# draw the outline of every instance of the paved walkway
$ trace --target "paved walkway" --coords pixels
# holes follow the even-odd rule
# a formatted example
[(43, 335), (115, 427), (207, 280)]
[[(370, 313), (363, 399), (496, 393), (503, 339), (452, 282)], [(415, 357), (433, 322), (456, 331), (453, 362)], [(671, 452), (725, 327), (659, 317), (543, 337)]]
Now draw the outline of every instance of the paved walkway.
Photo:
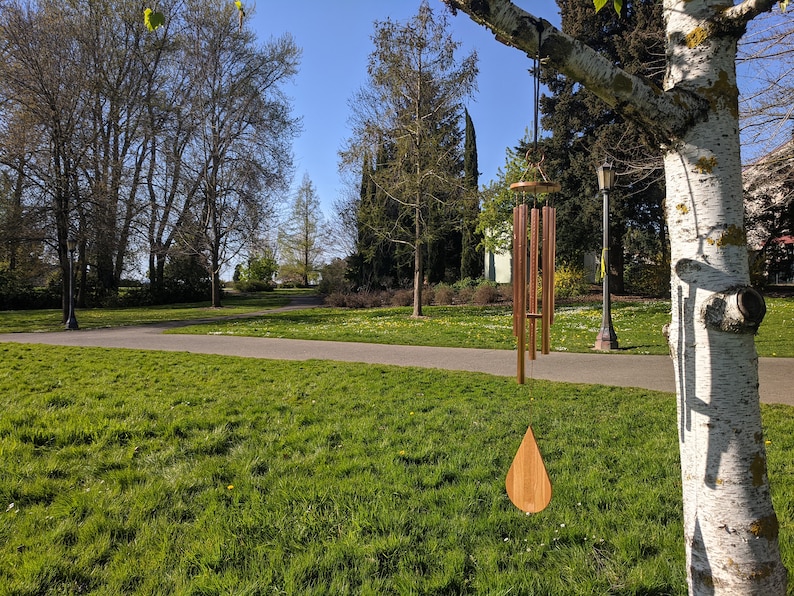
[[(226, 336), (163, 334), (166, 329), (192, 324), (198, 321), (180, 322), (66, 332), (0, 334), (0, 342), (34, 343), (56, 345), (139, 349), (240, 356), (254, 358), (292, 360), (324, 359), (331, 360), (480, 372), (503, 376), (516, 376), (516, 356), (514, 351), (391, 345)], [(643, 388), (671, 392), (675, 391), (672, 361), (668, 356), (640, 356), (621, 354), (583, 354), (555, 352), (528, 364), (527, 374), (537, 379)], [(761, 402), (794, 405), (794, 359), (761, 358), (759, 362)], [(310, 303), (296, 303), (284, 309), (308, 308)]]

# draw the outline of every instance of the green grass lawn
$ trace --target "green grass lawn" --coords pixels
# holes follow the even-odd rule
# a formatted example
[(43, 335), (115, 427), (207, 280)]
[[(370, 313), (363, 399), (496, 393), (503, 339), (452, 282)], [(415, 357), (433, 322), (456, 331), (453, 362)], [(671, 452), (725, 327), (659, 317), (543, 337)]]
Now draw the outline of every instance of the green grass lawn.
[[(219, 334), (395, 344), (502, 349), (515, 349), (515, 340), (512, 335), (511, 310), (509, 306), (433, 306), (424, 308), (427, 317), (412, 320), (410, 307), (355, 309), (324, 308), (268, 314), (248, 319), (227, 320), (181, 328), (172, 332), (202, 334)], [(287, 304), (296, 291), (280, 290), (275, 292), (246, 296), (228, 296), (222, 309), (210, 309), (208, 303), (184, 304), (158, 307), (79, 310), (77, 314), (81, 329), (177, 320), (208, 319), (267, 310)], [(643, 354), (667, 354), (668, 348), (661, 329), (670, 319), (670, 305), (668, 301), (616, 302), (612, 304), (613, 323), (619, 338), (620, 353)], [(592, 303), (563, 305), (556, 310), (551, 344), (554, 351), (590, 352), (601, 324), (601, 304)], [(794, 357), (794, 298), (769, 298), (767, 315), (756, 338), (759, 355), (769, 357)], [(59, 311), (0, 311), (0, 332), (39, 331), (62, 330)]]
[[(167, 321), (212, 318), (254, 312), (283, 306), (289, 303), (290, 297), (296, 295), (295, 291), (286, 290), (248, 295), (231, 295), (224, 298), (221, 308), (211, 308), (210, 302), (187, 303), (171, 305), (160, 305), (144, 307), (128, 307), (77, 309), (76, 314), (80, 329), (87, 329), (116, 326), (137, 325)], [(62, 331), (64, 326), (61, 322), (61, 311), (50, 309), (36, 310), (0, 311), (0, 332)]]
[[(521, 387), (511, 379), (464, 373), (314, 361), (300, 363), (185, 354), (1, 344), (0, 380), (0, 592), (7, 594), (539, 594), (686, 594), (674, 398), (668, 394), (594, 386), (533, 382)], [(764, 406), (763, 410), (774, 502), (781, 522), (781, 546), (789, 568), (794, 562), (792, 523), (794, 516), (794, 417), (789, 406)], [(505, 494), (504, 477), (524, 432), (531, 421), (555, 488), (552, 502), (545, 511), (530, 517), (513, 508)]]
[[(434, 306), (423, 309), (427, 317), (412, 320), (410, 307), (357, 310), (327, 308), (270, 314), (251, 319), (220, 322), (177, 329), (176, 333), (219, 334), (395, 344), (504, 349), (515, 349), (510, 306), (458, 306), (452, 307)], [(666, 354), (669, 350), (661, 330), (670, 319), (670, 305), (668, 301), (620, 302), (612, 304), (612, 316), (622, 353), (641, 354)], [(551, 333), (552, 351), (591, 352), (601, 324), (601, 304), (588, 303), (584, 305), (559, 306)], [(794, 357), (794, 299), (767, 299), (768, 313), (756, 339), (757, 348), (761, 356)]]

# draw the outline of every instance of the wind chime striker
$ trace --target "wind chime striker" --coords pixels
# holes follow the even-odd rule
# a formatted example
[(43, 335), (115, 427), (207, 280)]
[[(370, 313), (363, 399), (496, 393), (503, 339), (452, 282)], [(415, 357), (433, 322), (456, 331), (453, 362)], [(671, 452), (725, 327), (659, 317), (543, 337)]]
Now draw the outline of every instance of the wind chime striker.
[[(542, 168), (543, 156), (533, 162), (531, 149), (527, 154), (527, 172), (532, 172), (532, 180), (521, 180), (510, 185), (516, 200), (513, 215), (513, 332), (517, 339), (517, 382), (522, 385), (525, 381), (526, 357), (533, 361), (537, 358), (537, 322), (541, 327), (541, 354), (550, 353), (550, 331), (554, 316), (554, 274), (556, 255), (556, 210), (546, 200), (542, 208), (538, 208), (538, 195), (559, 192), (561, 184), (549, 180)], [(516, 507), (527, 513), (536, 513), (543, 510), (551, 500), (552, 486), (530, 423), (507, 474), (505, 483), (508, 496)], [(538, 133), (539, 73), (540, 59), (535, 58), (534, 107), (535, 124), (534, 137), (534, 155), (538, 157)], [(541, 273), (540, 304), (539, 308), (537, 278)], [(529, 195), (533, 198), (531, 207), (526, 203)]]

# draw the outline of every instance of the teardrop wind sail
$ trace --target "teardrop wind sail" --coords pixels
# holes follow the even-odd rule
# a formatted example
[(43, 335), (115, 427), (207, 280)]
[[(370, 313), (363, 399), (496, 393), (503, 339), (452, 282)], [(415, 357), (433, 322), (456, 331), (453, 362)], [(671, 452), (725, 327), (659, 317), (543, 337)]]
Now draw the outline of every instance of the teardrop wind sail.
[(528, 428), (507, 475), (505, 483), (508, 495), (512, 503), (519, 509), (528, 513), (537, 513), (546, 508), (552, 498), (552, 486), (531, 426)]

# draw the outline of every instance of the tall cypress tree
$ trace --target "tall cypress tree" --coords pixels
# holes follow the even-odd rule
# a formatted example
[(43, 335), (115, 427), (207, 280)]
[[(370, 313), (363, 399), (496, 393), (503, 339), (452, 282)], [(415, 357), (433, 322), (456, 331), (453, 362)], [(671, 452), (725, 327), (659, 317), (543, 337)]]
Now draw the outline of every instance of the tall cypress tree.
[(478, 188), (479, 172), (475, 128), (469, 112), (465, 109), (465, 125), (464, 160), (463, 164), (464, 174), (463, 186), (461, 252), (461, 278), (470, 278), (475, 279), (482, 276), (484, 265), (484, 251), (481, 245), (481, 235), (477, 231), (478, 216), (480, 209), (480, 201)]

